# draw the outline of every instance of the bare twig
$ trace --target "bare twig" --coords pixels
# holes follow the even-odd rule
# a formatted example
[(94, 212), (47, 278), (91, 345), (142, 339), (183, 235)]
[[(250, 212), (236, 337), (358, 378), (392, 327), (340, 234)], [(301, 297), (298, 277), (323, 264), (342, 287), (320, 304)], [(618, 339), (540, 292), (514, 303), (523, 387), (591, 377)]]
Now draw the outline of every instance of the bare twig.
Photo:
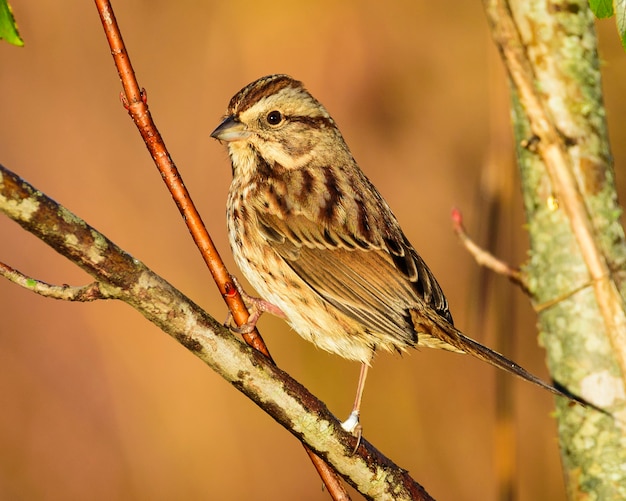
[[(146, 92), (139, 87), (136, 77), (111, 5), (108, 0), (96, 0), (96, 4), (111, 51), (124, 91), (122, 98), (123, 103), (140, 133), (193, 238), (237, 324), (244, 325), (249, 316), (245, 305), (231, 280), (230, 275), (217, 251), (170, 155), (148, 109)], [(245, 336), (247, 342), (270, 358), (269, 350), (256, 330)]]
[(594, 227), (585, 205), (575, 178), (563, 138), (558, 131), (535, 88), (535, 77), (517, 29), (515, 21), (505, 0), (485, 0), (484, 2), (493, 37), (499, 49), (507, 70), (526, 112), (532, 132), (537, 139), (535, 142), (537, 151), (542, 158), (551, 181), (553, 192), (560, 205), (566, 213), (590, 275), (598, 305), (605, 325), (606, 331), (622, 374), (622, 379), (626, 387), (626, 317), (623, 300), (611, 275), (606, 258), (597, 244)]
[(15, 269), (3, 263), (0, 263), (0, 275), (12, 282), (22, 287), (45, 297), (62, 300), (81, 302), (88, 302), (100, 299), (110, 299), (114, 297), (110, 292), (106, 292), (101, 289), (99, 282), (94, 282), (84, 286), (57, 285), (53, 285), (27, 276)]
[[(241, 326), (248, 322), (249, 314), (239, 292), (233, 282), (191, 198), (156, 126), (148, 109), (145, 90), (140, 89), (111, 6), (109, 0), (96, 0), (96, 4), (124, 90), (123, 103), (137, 127), (192, 236), (220, 291), (237, 325)], [(337, 501), (349, 499), (349, 495), (334, 471), (312, 452), (307, 450), (309, 456), (331, 496)], [(270, 353), (258, 331), (255, 328), (242, 334), (245, 341), (271, 359)]]
[(452, 216), (453, 228), (463, 245), (474, 258), (478, 264), (487, 268), (498, 274), (505, 276), (514, 283), (521, 287), (526, 294), (530, 294), (528, 287), (520, 270), (511, 266), (480, 247), (470, 238), (465, 229), (463, 223), (463, 217), (461, 211), (455, 208), (452, 212)]
[(363, 439), (355, 452), (357, 438), (342, 429), (340, 423), (316, 397), (256, 350), (242, 343), (216, 320), (142, 263), (125, 252), (88, 224), (0, 165), (0, 210), (23, 227), (86, 271), (100, 283), (102, 288), (111, 289), (118, 298), (131, 306), (175, 339), (253, 401), (319, 456), (329, 463), (369, 499), (432, 500), (422, 487), (404, 470), (396, 465)]
[(555, 306), (560, 303), (570, 298), (579, 292), (580, 292), (591, 286), (591, 283), (585, 283), (573, 289), (566, 292), (566, 293), (550, 299), (551, 300), (541, 303), (537, 303), (533, 304), (533, 308), (535, 312), (540, 313)]

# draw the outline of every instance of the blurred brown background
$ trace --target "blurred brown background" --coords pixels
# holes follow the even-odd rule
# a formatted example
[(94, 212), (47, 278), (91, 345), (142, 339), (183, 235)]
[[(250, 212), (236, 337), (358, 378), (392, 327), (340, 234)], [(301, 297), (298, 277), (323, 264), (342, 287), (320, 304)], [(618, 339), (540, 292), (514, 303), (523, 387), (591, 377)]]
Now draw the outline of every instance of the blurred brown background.
[[(479, 340), (494, 347), (494, 331), (479, 328), (477, 268), (450, 230), (450, 208), (461, 207), (470, 231), (478, 235), (486, 224), (485, 165), (497, 150), (496, 175), (512, 184), (512, 198), (499, 210), (504, 257), (512, 263), (523, 262), (527, 248), (515, 171), (507, 165), (511, 152), (506, 87), (479, 2), (374, 1), (322, 2), (251, 1), (117, 2), (116, 13), (141, 85), (147, 89), (151, 111), (227, 265), (235, 271), (226, 239), (224, 212), (231, 171), (224, 148), (209, 137), (235, 91), (259, 76), (281, 71), (301, 79), (334, 116), (359, 163), (390, 203), (412, 242), (436, 273), (450, 301), (457, 325)], [(42, 298), (0, 279), (0, 500), (330, 499), (296, 440), (193, 356), (126, 305), (109, 302), (73, 304)], [(0, 43), (0, 162), (69, 208), (189, 295), (220, 320), (227, 311), (119, 98), (120, 85), (92, 2), (13, 2), (13, 8), (27, 47), (20, 49)], [(376, 360), (367, 385), (362, 418), (366, 438), (415, 476), (435, 498), (443, 500), (496, 499), (494, 447), (494, 369), (466, 357), (426, 350), (402, 357), (383, 354)], [(516, 433), (519, 443), (515, 489), (521, 500), (564, 499), (550, 394), (515, 381)], [(259, 326), (278, 364), (320, 397), (342, 419), (350, 412), (359, 366), (323, 353), (291, 332), (282, 321), (266, 316)], [(0, 216), (0, 259), (32, 276), (53, 283), (84, 284), (90, 278), (6, 218)], [(607, 109), (618, 179), (623, 191), (625, 59), (612, 20), (599, 24)], [(537, 345), (533, 311), (523, 296), (500, 278), (495, 281), (513, 300), (504, 312), (495, 297), (487, 297), (487, 311), (503, 313), (513, 340), (510, 355), (533, 372), (546, 377), (543, 352)]]

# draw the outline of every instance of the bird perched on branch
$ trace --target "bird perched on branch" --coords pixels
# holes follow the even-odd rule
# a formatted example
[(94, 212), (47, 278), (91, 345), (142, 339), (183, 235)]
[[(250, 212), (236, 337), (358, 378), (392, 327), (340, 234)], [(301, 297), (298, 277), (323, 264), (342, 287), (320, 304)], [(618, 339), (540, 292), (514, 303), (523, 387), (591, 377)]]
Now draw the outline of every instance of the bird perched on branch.
[(376, 351), (402, 351), (411, 347), (423, 346), (470, 354), (508, 372), (559, 395), (563, 394), (505, 357), (467, 337), (454, 327), (447, 301), (437, 280), (406, 237), (387, 203), (357, 165), (336, 124), (324, 107), (297, 81), (286, 75), (271, 75), (256, 80), (239, 91), (230, 101), (225, 119), (211, 135), (227, 144), (233, 173), (227, 204), (227, 219), (230, 244), (238, 266), (261, 296), (244, 330), (253, 328), (262, 310), (270, 310), (284, 317), (297, 333), (320, 348), (348, 359), (361, 362), (362, 368), (352, 414), (342, 426), (349, 431), (358, 430), (361, 398), (368, 368)]

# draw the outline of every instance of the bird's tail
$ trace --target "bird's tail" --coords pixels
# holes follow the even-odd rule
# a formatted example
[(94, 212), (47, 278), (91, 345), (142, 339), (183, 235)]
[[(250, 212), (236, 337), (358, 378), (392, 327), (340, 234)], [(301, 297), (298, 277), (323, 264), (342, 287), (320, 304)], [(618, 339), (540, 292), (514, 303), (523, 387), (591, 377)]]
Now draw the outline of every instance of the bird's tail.
[(477, 358), (557, 395), (568, 398), (584, 405), (590, 404), (573, 395), (569, 394), (542, 380), (514, 362), (497, 352), (483, 345), (464, 335), (451, 324), (428, 308), (417, 310), (411, 310), (412, 321), (418, 334), (418, 346), (422, 345), (470, 354)]

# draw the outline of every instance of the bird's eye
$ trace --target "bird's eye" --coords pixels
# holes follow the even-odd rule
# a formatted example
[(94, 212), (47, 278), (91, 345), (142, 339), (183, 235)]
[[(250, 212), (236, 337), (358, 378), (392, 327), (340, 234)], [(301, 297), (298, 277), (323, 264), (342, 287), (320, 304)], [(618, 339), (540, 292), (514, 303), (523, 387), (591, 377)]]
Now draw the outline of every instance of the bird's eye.
[(269, 112), (266, 118), (268, 124), (273, 125), (277, 125), (282, 122), (283, 118), (282, 114), (277, 110), (276, 110)]

